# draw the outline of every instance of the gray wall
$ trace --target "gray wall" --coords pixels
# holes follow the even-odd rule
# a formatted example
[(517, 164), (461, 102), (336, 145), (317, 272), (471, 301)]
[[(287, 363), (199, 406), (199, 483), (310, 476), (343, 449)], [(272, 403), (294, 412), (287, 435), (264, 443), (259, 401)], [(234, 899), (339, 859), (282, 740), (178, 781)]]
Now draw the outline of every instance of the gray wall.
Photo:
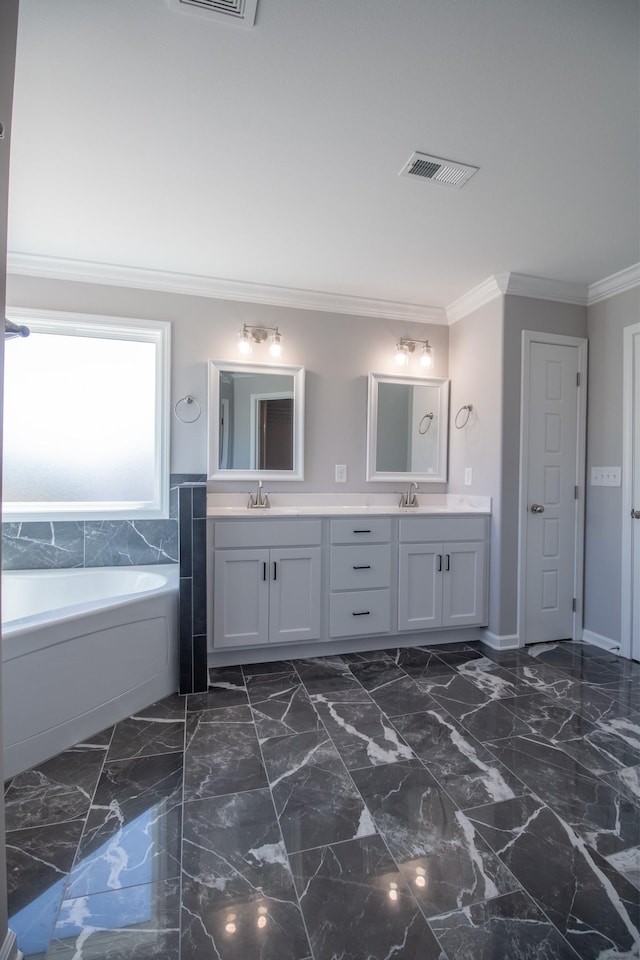
[[(451, 377), (451, 418), (448, 491), (493, 497), (489, 630), (500, 637), (517, 633), (517, 590), (521, 351), (522, 330), (590, 337), (588, 464), (615, 465), (621, 463), (622, 327), (638, 321), (640, 293), (637, 288), (596, 305), (588, 310), (579, 306), (516, 296), (498, 297), (451, 327), (340, 315), (64, 281), (10, 277), (7, 296), (12, 305), (172, 321), (172, 400), (192, 393), (206, 410), (207, 357), (236, 358), (237, 331), (243, 323), (279, 326), (283, 333), (284, 363), (301, 364), (307, 369), (307, 399), (305, 481), (293, 485), (280, 482), (268, 485), (275, 490), (354, 492), (395, 490), (399, 484), (365, 483), (367, 373), (398, 373), (393, 357), (395, 341), (402, 335), (430, 339), (435, 351), (434, 375)], [(616, 488), (587, 488), (585, 628), (618, 640), (620, 627), (620, 490)], [(172, 472), (202, 474), (206, 469), (206, 416), (193, 425), (172, 420)], [(457, 431), (452, 422), (458, 409), (469, 402), (475, 407), (466, 427)], [(335, 463), (348, 465), (348, 483), (334, 485)], [(232, 481), (214, 484), (217, 490), (239, 489)], [(464, 486), (464, 467), (472, 467), (473, 483)], [(268, 354), (255, 347), (252, 360), (267, 360)], [(429, 489), (437, 493), (448, 488), (434, 483)]]
[[(636, 287), (589, 307), (588, 312), (588, 332), (590, 344), (588, 415), (587, 478), (592, 466), (620, 466), (622, 462), (623, 344), (623, 328), (640, 322), (640, 288)], [(585, 600), (584, 625), (586, 629), (616, 642), (620, 641), (621, 621), (622, 487), (587, 487), (585, 546)]]
[[(450, 492), (492, 496), (489, 618), (489, 631), (500, 635), (500, 568), (502, 421), (502, 370), (504, 297), (498, 297), (450, 327)], [(469, 402), (474, 408), (465, 427), (456, 430), (454, 422), (457, 411)], [(466, 467), (472, 468), (472, 485), (464, 486), (464, 471)]]
[(505, 299), (503, 378), (503, 424), (502, 447), (503, 452), (501, 489), (502, 493), (501, 563), (500, 570), (501, 599), (500, 612), (500, 634), (511, 635), (517, 633), (518, 553), (520, 425), (521, 401), (521, 366), (522, 332), (526, 330), (576, 337), (587, 337), (587, 307), (544, 300), (507, 295)]
[[(527, 330), (581, 337), (586, 336), (587, 326), (586, 308), (557, 302), (512, 296), (497, 298), (450, 327), (451, 427), (450, 454), (450, 492), (483, 494), (492, 496), (492, 524), (490, 578), (489, 631), (498, 637), (513, 637), (517, 632), (519, 479), (522, 331)], [(453, 422), (460, 407), (471, 402), (474, 408), (466, 427), (458, 431)], [(472, 486), (464, 486), (464, 467), (471, 467), (473, 472)]]
[[(0, 120), (4, 125), (6, 130), (4, 139), (0, 141), (0, 308), (4, 319), (6, 266), (7, 208), (10, 138), (18, 12), (18, 0), (4, 0), (0, 5)], [(0, 948), (1, 950), (7, 934), (7, 893), (6, 870), (4, 802), (0, 799)], [(0, 348), (0, 464), (1, 462), (1, 437), (4, 360), (4, 339)], [(0, 744), (2, 741), (2, 706), (0, 693)], [(0, 756), (0, 774), (2, 771), (2, 760)]]
[[(9, 278), (8, 297), (10, 305), (172, 321), (172, 402), (190, 393), (203, 405), (203, 417), (191, 425), (172, 419), (171, 470), (175, 473), (200, 473), (206, 470), (206, 435), (207, 358), (238, 359), (237, 331), (244, 324), (279, 326), (283, 340), (282, 363), (303, 365), (306, 369), (306, 434), (305, 481), (296, 483), (274, 482), (268, 485), (271, 490), (346, 492), (397, 490), (398, 484), (366, 483), (365, 478), (367, 379), (368, 372), (398, 373), (393, 350), (399, 337), (428, 338), (434, 349), (435, 364), (432, 372), (435, 377), (448, 377), (448, 330), (446, 326), (335, 314), (107, 286), (15, 276)], [(348, 464), (348, 483), (335, 486), (334, 467), (336, 463)], [(251, 360), (268, 362), (268, 349), (255, 346)], [(238, 490), (237, 482), (215, 483), (216, 490)], [(419, 375), (419, 364), (403, 371)], [(446, 485), (432, 484), (433, 492), (444, 491)]]

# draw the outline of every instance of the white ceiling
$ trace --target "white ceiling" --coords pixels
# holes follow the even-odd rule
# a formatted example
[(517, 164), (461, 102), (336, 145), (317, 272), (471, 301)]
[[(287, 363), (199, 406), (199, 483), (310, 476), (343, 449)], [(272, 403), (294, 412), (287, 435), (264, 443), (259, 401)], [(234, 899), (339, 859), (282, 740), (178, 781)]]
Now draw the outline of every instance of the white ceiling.
[[(638, 0), (259, 0), (256, 26), (248, 31), (177, 11), (164, 0), (21, 0), (11, 166), (9, 248), (17, 253), (188, 274), (438, 307), (446, 306), (491, 275), (511, 271), (580, 284), (590, 284), (640, 261), (640, 97)], [(414, 149), (481, 167), (462, 191), (397, 176)]]

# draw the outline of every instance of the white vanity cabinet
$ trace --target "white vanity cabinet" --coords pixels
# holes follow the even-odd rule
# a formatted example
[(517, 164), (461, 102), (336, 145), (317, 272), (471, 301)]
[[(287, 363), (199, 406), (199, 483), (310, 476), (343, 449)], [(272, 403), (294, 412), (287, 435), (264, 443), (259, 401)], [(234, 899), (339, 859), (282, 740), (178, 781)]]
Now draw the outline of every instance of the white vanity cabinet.
[(391, 627), (391, 520), (387, 518), (341, 518), (331, 520), (329, 634), (331, 638), (390, 633)]
[(216, 523), (214, 531), (213, 620), (214, 649), (311, 641), (321, 638), (321, 522), (316, 520), (288, 521), (251, 520)]
[(477, 627), (487, 623), (489, 515), (439, 513), (374, 515), (364, 513), (284, 518), (273, 510), (240, 518), (212, 517), (209, 522), (209, 653), (221, 653), (218, 662), (233, 662), (232, 650), (243, 650), (240, 660), (252, 657), (250, 649), (274, 648), (274, 660), (282, 657), (277, 648), (287, 643), (300, 645), (299, 655), (322, 655), (323, 648), (364, 649), (370, 637), (372, 646), (382, 646), (390, 636), (410, 644), (428, 630), (441, 638), (464, 639), (464, 631), (454, 632), (451, 628)]
[(480, 625), (487, 622), (487, 601), (488, 518), (482, 517), (448, 518), (414, 517), (399, 520), (398, 631), (404, 631)]

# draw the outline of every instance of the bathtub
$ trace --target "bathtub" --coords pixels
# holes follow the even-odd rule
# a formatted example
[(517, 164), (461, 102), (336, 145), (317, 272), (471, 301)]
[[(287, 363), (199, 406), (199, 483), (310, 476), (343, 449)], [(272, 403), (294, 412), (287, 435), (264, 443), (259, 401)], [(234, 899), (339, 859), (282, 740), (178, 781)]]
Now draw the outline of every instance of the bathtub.
[(152, 566), (95, 568), (4, 572), (2, 576), (2, 687), (4, 754), (4, 778), (8, 778), (93, 735), (112, 724), (178, 689), (178, 565)]

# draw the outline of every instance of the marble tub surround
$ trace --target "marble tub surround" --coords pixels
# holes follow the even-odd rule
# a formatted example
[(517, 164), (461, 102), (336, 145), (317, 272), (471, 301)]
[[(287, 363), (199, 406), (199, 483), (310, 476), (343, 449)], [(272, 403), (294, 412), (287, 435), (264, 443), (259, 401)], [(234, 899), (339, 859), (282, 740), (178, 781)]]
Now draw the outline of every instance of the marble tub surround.
[(154, 520), (124, 520), (118, 519), (95, 521), (40, 521), (8, 522), (2, 523), (2, 569), (13, 570), (177, 563), (178, 559), (178, 491), (180, 486), (204, 482), (207, 476), (198, 474), (172, 474), (170, 478), (170, 518)]
[(178, 532), (175, 520), (105, 520), (101, 521), (70, 521), (3, 523), (3, 569), (11, 570), (138, 565), (176, 563), (178, 559)]
[[(7, 787), (9, 904), (20, 946), (32, 960), (103, 957), (115, 960), (160, 956), (169, 960), (333, 960), (337, 955), (362, 960), (496, 960), (611, 960), (640, 956), (640, 767), (634, 738), (640, 738), (638, 682), (624, 665), (581, 645), (565, 643), (556, 652), (492, 651), (478, 644), (399, 649), (210, 670), (207, 692), (172, 696), (10, 782)], [(575, 678), (585, 658), (613, 674), (605, 685)], [(554, 692), (554, 680), (570, 682), (572, 710)], [(500, 711), (476, 725), (471, 716), (483, 708)], [(518, 733), (508, 732), (505, 714), (517, 722)], [(540, 691), (541, 669), (549, 694)]]
[(406, 485), (396, 493), (335, 494), (331, 493), (291, 493), (269, 492), (269, 509), (247, 508), (249, 494), (255, 494), (255, 487), (248, 485), (245, 493), (225, 493), (209, 492), (207, 496), (207, 516), (213, 518), (253, 516), (336, 516), (365, 513), (388, 515), (410, 516), (430, 514), (489, 514), (491, 510), (491, 498), (453, 494), (430, 494), (418, 490), (418, 507), (399, 507), (400, 495), (405, 493)]

